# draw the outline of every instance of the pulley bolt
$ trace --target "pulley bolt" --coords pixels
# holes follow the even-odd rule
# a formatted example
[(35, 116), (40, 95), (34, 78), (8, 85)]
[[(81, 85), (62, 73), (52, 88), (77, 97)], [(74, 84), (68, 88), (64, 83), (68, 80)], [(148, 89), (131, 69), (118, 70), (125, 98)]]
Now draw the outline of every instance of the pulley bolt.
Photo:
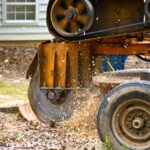
[(144, 123), (144, 120), (141, 118), (137, 118), (133, 120), (133, 126), (135, 129), (139, 129), (143, 127)]
[(53, 100), (55, 97), (55, 96), (54, 92), (50, 91), (47, 93), (47, 96), (49, 100)]
[(77, 15), (75, 11), (70, 10), (70, 12), (69, 10), (66, 14), (66, 18), (69, 20), (75, 19)]
[(68, 20), (73, 19), (73, 15), (72, 12), (68, 12), (66, 15), (66, 17)]

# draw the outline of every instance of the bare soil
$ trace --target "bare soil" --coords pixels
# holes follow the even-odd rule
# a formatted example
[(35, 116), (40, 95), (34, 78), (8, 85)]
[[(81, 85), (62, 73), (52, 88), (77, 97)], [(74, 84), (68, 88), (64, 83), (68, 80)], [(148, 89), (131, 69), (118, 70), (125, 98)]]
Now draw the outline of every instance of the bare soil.
[(10, 45), (4, 44), (0, 44), (0, 81), (9, 81), (9, 83), (12, 81), (17, 83), (24, 82), (27, 80), (25, 79), (27, 70), (32, 60), (38, 49), (37, 46), (38, 48), (37, 44), (35, 45), (30, 44), (28, 45), (18, 44), (20, 45), (8, 44)]

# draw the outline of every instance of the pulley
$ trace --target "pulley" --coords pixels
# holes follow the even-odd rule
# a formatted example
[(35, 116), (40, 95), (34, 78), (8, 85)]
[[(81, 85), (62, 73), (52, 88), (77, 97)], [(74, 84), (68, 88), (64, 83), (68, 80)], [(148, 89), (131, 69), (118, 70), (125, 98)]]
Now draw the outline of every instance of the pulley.
[(94, 10), (92, 5), (90, 1), (88, 0), (56, 0), (53, 4), (51, 8), (50, 15), (51, 22), (54, 28), (60, 35), (68, 37), (82, 33), (83, 33), (90, 29), (93, 24), (94, 18)]

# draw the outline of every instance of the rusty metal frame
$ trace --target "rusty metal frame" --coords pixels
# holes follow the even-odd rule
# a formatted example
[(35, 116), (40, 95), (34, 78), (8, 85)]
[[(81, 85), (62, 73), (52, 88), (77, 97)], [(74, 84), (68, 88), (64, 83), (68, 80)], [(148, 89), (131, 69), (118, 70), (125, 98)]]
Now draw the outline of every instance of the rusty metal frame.
[(44, 42), (39, 46), (38, 59), (39, 68), (40, 86), (43, 89), (50, 89), (54, 88), (58, 89), (63, 88), (61, 89), (86, 88), (91, 84), (92, 79), (92, 75), (95, 75), (95, 72), (99, 72), (100, 64), (101, 60), (99, 56), (106, 55), (145, 55), (150, 56), (150, 42), (146, 42), (150, 39), (147, 35), (146, 37), (140, 35), (136, 35), (137, 38), (126, 38), (125, 36), (119, 37), (101, 39), (96, 41), (76, 42)]
[(45, 89), (56, 88), (58, 89), (63, 88), (67, 89), (68, 88), (77, 88), (77, 87), (81, 88), (88, 87), (91, 81), (91, 56), (90, 45), (87, 43), (69, 43), (65, 42), (61, 43), (53, 43), (47, 42), (49, 43), (42, 43), (39, 48), (38, 58), (39, 62), (40, 85), (41, 88)]
[(137, 34), (133, 35), (136, 37), (132, 38), (128, 38), (125, 36), (115, 37), (111, 38), (107, 38), (101, 39), (93, 44), (91, 44), (91, 49), (95, 55), (146, 55), (150, 56), (150, 34), (143, 35), (143, 34)]
[(108, 43), (106, 44), (100, 44), (92, 46), (93, 53), (97, 55), (150, 55), (150, 44), (132, 44), (128, 45), (116, 44), (112, 44)]

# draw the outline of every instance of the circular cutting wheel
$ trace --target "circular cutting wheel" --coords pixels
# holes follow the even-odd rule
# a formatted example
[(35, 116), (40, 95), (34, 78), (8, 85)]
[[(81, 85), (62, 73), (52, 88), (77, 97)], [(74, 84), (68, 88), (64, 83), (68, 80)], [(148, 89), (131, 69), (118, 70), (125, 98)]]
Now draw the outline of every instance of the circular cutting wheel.
[(68, 119), (73, 115), (74, 111), (77, 111), (82, 105), (84, 101), (87, 97), (86, 96), (88, 95), (84, 94), (80, 94), (83, 92), (87, 92), (84, 90), (66, 90), (60, 89), (62, 90), (57, 89), (47, 90), (40, 90), (39, 83), (39, 78), (38, 73), (35, 73), (32, 79), (31, 80), (28, 92), (28, 94), (31, 106), (34, 112), (38, 118), (40, 120), (43, 122), (47, 122), (53, 120), (58, 121), (62, 121)]
[(94, 10), (92, 5), (90, 1), (88, 0), (55, 0), (51, 7), (50, 13), (50, 15), (47, 15), (51, 18), (46, 18), (52, 20), (47, 22), (49, 23), (51, 22), (53, 27), (57, 33), (58, 32), (61, 35), (66, 37), (70, 37), (78, 34), (83, 33), (90, 29), (93, 23), (94, 19)]
[(97, 118), (97, 126), (99, 134), (103, 142), (104, 140), (105, 142), (105, 138), (108, 137), (112, 145), (113, 149), (118, 150), (122, 149), (123, 145), (125, 145), (126, 149), (129, 150), (146, 150), (150, 148), (150, 82), (142, 81), (140, 82), (130, 83), (119, 86), (111, 91), (104, 99), (99, 110)]

